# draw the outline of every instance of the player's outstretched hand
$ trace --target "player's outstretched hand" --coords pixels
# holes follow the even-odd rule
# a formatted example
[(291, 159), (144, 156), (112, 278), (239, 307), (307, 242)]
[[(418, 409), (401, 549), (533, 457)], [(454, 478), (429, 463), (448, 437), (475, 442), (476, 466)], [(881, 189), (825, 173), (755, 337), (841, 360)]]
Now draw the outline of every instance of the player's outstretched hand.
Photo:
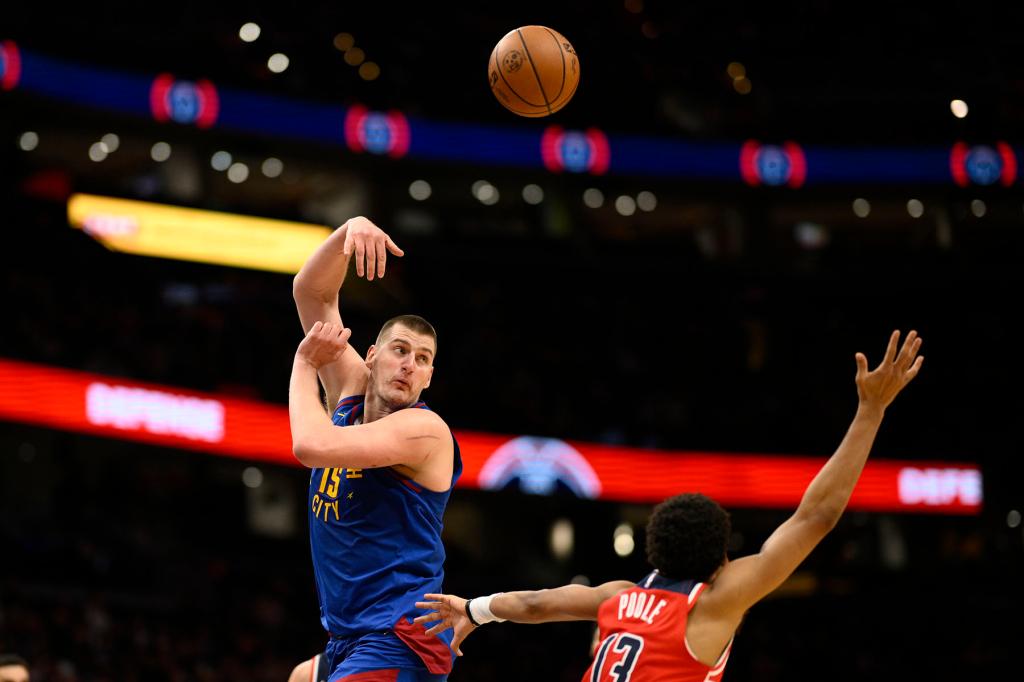
[(873, 370), (869, 371), (867, 358), (863, 353), (857, 353), (855, 357), (857, 365), (856, 383), (861, 404), (884, 410), (907, 384), (916, 377), (923, 363), (924, 357), (917, 355), (923, 341), (915, 331), (910, 331), (898, 353), (896, 349), (899, 345), (900, 331), (896, 330), (892, 333), (883, 361)]
[(345, 256), (350, 256), (354, 253), (356, 271), (357, 275), (371, 281), (376, 277), (383, 278), (385, 272), (388, 252), (396, 256), (402, 257), (404, 253), (384, 231), (366, 218), (360, 216), (349, 220), (343, 250)]
[(425, 594), (425, 601), (415, 603), (417, 608), (429, 610), (433, 612), (415, 618), (413, 623), (420, 624), (436, 623), (426, 630), (426, 635), (433, 636), (450, 628), (454, 628), (454, 637), (450, 647), (459, 656), (463, 655), (460, 646), (467, 636), (475, 630), (477, 626), (473, 625), (469, 620), (466, 611), (466, 599), (454, 595), (440, 594)]
[(351, 331), (340, 324), (328, 323), (317, 321), (299, 345), (297, 351), (297, 356), (319, 370), (323, 366), (336, 361), (341, 358), (347, 346)]

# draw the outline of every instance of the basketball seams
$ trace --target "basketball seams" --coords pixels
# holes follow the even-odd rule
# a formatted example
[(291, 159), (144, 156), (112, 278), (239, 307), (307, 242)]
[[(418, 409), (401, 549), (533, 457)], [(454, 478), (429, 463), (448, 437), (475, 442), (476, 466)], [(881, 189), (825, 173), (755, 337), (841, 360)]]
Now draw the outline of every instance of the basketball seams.
[(551, 102), (556, 102), (561, 98), (566, 80), (566, 63), (565, 54), (558, 36), (550, 29), (546, 27), (543, 27), (545, 31), (549, 34), (554, 41), (559, 51), (562, 67), (562, 74), (561, 83), (558, 92), (551, 100)]
[[(535, 104), (522, 97), (512, 86), (506, 78), (500, 64), (499, 53), (497, 45), (493, 52), (496, 71), (509, 92), (528, 106), (542, 108), (547, 105)], [(523, 112), (508, 108), (516, 114), (531, 116), (535, 116), (538, 114), (527, 114)], [(531, 66), (532, 69), (532, 61)]]
[[(523, 35), (521, 29), (516, 29), (526, 55), (536, 79), (547, 109), (549, 114), (553, 113), (550, 104), (550, 100), (545, 92), (543, 83), (538, 72), (531, 53), (524, 36)], [(564, 57), (563, 59), (563, 70), (564, 68)]]

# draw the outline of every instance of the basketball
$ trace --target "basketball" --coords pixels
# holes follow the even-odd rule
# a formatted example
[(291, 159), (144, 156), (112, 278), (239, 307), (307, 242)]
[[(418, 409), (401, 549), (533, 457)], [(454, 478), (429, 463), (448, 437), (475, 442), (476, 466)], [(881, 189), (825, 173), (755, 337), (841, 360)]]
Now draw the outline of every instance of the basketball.
[(579, 84), (580, 68), (575, 50), (566, 38), (555, 30), (542, 26), (522, 26), (511, 31), (498, 41), (491, 54), (488, 69), (489, 83), (494, 95), (503, 106), (514, 113), (526, 117), (541, 117), (550, 115), (562, 109), (572, 98)]

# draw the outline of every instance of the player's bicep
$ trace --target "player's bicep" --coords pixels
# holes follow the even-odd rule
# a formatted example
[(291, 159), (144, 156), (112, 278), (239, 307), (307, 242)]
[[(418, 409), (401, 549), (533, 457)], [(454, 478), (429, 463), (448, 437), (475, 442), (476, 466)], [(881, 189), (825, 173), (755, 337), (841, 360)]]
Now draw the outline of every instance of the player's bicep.
[(796, 514), (777, 528), (764, 544), (759, 552), (727, 563), (713, 583), (714, 602), (738, 617), (758, 601), (781, 585), (799, 566), (830, 529), (828, 522), (813, 516)]
[(400, 411), (369, 423), (339, 429), (334, 426), (322, 432), (326, 441), (315, 446), (314, 463), (307, 466), (361, 468), (376, 468), (403, 465), (418, 469), (434, 452), (452, 446), (452, 434), (441, 418), (431, 411), (411, 408)]

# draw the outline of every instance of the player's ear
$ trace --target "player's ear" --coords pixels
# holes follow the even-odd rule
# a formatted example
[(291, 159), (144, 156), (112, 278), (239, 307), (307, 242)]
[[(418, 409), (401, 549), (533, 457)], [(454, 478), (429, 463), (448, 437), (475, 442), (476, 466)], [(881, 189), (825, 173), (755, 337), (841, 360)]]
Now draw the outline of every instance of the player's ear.
[(371, 368), (375, 357), (376, 351), (376, 344), (369, 346), (364, 362), (368, 368)]

